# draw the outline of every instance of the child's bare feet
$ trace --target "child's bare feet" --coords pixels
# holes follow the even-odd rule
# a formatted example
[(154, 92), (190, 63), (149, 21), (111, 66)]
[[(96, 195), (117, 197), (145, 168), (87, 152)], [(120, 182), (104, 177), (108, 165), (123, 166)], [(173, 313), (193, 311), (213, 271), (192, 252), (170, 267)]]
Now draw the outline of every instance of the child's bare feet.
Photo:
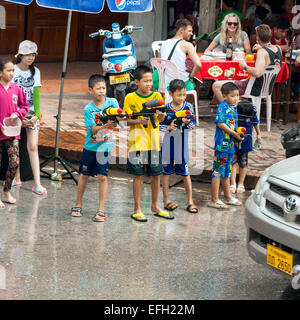
[(0, 200), (0, 208), (5, 208), (5, 204)]
[(3, 192), (4, 196), (6, 197), (6, 201), (11, 204), (15, 204), (16, 203), (16, 199), (12, 196), (10, 192), (9, 191), (7, 192)]

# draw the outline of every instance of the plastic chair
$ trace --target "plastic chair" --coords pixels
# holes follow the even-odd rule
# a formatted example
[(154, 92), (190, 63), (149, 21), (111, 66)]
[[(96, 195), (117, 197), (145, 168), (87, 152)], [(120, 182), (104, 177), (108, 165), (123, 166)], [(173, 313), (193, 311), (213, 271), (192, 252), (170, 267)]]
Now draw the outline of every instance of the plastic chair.
[[(176, 65), (171, 61), (165, 59), (157, 58), (152, 58), (150, 61), (152, 68), (157, 70), (158, 75), (159, 79), (159, 84), (158, 91), (165, 96), (165, 103), (167, 103), (171, 101), (172, 100), (168, 93), (165, 74), (166, 76), (166, 70), (167, 68), (172, 75), (174, 80), (179, 78), (179, 72)], [(196, 125), (199, 126), (198, 104), (198, 99), (196, 90), (189, 90), (188, 92), (187, 90), (187, 95), (193, 95), (194, 99), (194, 105), (196, 120)]]
[(266, 103), (267, 107), (266, 109), (267, 127), (267, 131), (270, 131), (271, 127), (272, 104), (271, 96), (275, 82), (280, 70), (280, 66), (267, 66), (263, 74), (263, 82), (260, 94), (259, 96), (253, 96), (252, 91), (254, 82), (257, 78), (251, 76), (247, 85), (243, 98), (250, 98), (257, 109), (257, 115), (260, 119), (261, 99), (266, 99)]
[(158, 54), (160, 51), (162, 44), (165, 41), (159, 40), (161, 41), (156, 41), (152, 42), (152, 49), (154, 57), (157, 58), (158, 56)]

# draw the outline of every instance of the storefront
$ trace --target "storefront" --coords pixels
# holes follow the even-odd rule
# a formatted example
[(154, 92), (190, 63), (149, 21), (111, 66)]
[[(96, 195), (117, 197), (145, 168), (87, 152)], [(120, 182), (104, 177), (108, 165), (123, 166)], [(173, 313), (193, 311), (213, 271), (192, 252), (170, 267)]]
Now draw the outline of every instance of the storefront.
[[(43, 8), (33, 2), (28, 6), (20, 5), (4, 1), (0, 1), (0, 8), (5, 8), (5, 29), (0, 29), (0, 56), (15, 55), (19, 43), (25, 39), (29, 39), (37, 43), (39, 47), (37, 61), (43, 62), (54, 61), (61, 61), (63, 57), (68, 13), (67, 11)], [(94, 14), (73, 12), (69, 51), (69, 61), (91, 61), (99, 59), (102, 49), (102, 43), (100, 38), (94, 39), (89, 38), (88, 34), (96, 31), (101, 28), (106, 29), (111, 28), (111, 22), (118, 21), (122, 26), (128, 23), (128, 13), (111, 13), (106, 4), (103, 11), (98, 14)]]

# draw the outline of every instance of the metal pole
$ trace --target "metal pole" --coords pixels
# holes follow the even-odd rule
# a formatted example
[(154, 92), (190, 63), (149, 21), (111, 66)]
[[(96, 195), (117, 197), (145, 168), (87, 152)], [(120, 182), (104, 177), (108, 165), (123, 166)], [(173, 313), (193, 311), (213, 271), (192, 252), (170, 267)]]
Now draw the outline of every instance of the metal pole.
[[(66, 74), (66, 70), (68, 54), (69, 42), (71, 25), (72, 13), (70, 9), (68, 16), (67, 28), (65, 42), (63, 65), (61, 79), (60, 93), (59, 98), (58, 113), (56, 116), (57, 122), (56, 127), (56, 131), (55, 152), (55, 157), (56, 157), (58, 157), (59, 153), (59, 140), (60, 130), (61, 114), (63, 95), (64, 81)], [(54, 163), (54, 173), (57, 173), (57, 159), (55, 158)]]

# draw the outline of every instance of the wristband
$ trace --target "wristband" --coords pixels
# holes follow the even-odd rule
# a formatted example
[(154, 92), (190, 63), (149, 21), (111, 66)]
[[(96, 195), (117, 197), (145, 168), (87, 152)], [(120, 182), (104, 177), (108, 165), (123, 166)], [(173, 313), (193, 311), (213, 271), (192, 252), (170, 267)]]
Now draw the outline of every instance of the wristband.
[(193, 80), (194, 77), (190, 75), (192, 74), (189, 74), (189, 75), (189, 79), (192, 80)]

